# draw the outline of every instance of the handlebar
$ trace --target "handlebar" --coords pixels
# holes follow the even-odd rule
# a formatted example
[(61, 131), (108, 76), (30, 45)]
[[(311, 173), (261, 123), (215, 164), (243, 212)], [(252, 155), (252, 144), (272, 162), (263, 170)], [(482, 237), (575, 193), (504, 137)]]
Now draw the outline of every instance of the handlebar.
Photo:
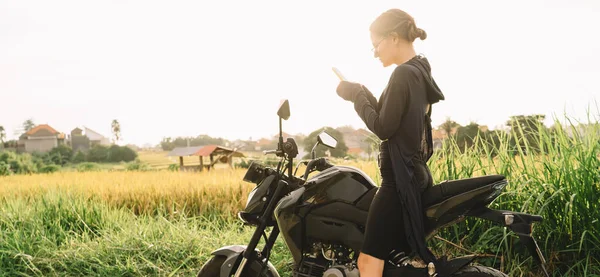
[(310, 161), (307, 166), (304, 176), (303, 175), (304, 180), (307, 180), (308, 176), (313, 170), (312, 171), (313, 168), (319, 171), (322, 171), (327, 169), (333, 166), (333, 165), (328, 162), (325, 158), (319, 158)]
[(284, 152), (280, 150), (264, 150), (263, 153), (264, 155), (275, 154), (278, 156), (282, 154)]

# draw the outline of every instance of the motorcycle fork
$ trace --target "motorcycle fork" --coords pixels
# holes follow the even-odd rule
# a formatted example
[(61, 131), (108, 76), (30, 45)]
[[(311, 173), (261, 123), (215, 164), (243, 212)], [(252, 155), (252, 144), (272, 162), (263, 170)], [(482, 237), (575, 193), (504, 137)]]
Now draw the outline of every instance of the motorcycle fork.
[[(258, 227), (256, 228), (247, 248), (243, 252), (241, 261), (233, 277), (241, 277), (247, 263), (252, 261), (257, 258), (254, 251), (260, 240), (274, 211), (276, 204), (281, 197), (279, 196), (287, 184), (283, 181), (279, 181), (276, 189), (262, 216), (259, 218), (260, 223)], [(276, 240), (279, 233), (278, 225), (277, 227), (276, 223), (268, 238), (266, 244), (261, 253), (261, 257), (267, 258)], [(263, 262), (263, 271), (265, 267), (264, 265), (269, 261), (265, 260)]]
[(543, 217), (522, 213), (509, 211), (493, 210), (485, 207), (470, 212), (468, 215), (488, 220), (502, 225), (508, 228), (518, 236), (521, 243), (526, 246), (533, 258), (540, 266), (543, 272), (546, 277), (550, 277), (545, 267), (546, 262), (536, 241), (532, 236), (532, 226), (534, 222), (541, 222)]

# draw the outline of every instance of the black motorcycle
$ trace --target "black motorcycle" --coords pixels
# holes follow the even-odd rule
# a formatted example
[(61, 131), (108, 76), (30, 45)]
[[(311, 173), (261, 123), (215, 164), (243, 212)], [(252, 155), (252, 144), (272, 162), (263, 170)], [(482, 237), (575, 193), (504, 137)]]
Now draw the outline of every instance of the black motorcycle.
[[(251, 163), (243, 179), (257, 185), (249, 194), (245, 209), (237, 214), (239, 219), (245, 224), (256, 228), (248, 245), (235, 245), (225, 246), (212, 252), (213, 257), (199, 270), (198, 277), (253, 277), (257, 276), (278, 277), (279, 273), (269, 260), (269, 255), (280, 232), (294, 260), (293, 277), (358, 277), (357, 259), (362, 245), (365, 226), (370, 204), (378, 188), (368, 175), (354, 167), (333, 165), (324, 158), (315, 158), (315, 148), (320, 145), (335, 148), (337, 141), (324, 131), (311, 151), (312, 159), (298, 162), (294, 173), (294, 159), (298, 154), (298, 147), (293, 138), (282, 139), (282, 119), (287, 120), (290, 115), (289, 101), (284, 100), (278, 109), (279, 123), (279, 136), (278, 149), (264, 152), (281, 158), (277, 168), (271, 168), (255, 162)], [(490, 220), (515, 232), (534, 258), (540, 264), (545, 276), (549, 276), (545, 268), (545, 260), (532, 234), (532, 223), (543, 221), (541, 216), (510, 211), (494, 210), (486, 207), (499, 196), (507, 184), (507, 180), (500, 174), (480, 177), (442, 182), (426, 190), (421, 197), (426, 217), (425, 229), (428, 240), (438, 229), (463, 221), (467, 216)], [(383, 276), (431, 276), (498, 277), (507, 275), (495, 269), (472, 264), (479, 256), (469, 255), (448, 260), (444, 269), (436, 269), (433, 263), (425, 264), (405, 253), (405, 249), (398, 249), (391, 252), (385, 264)], [(302, 176), (295, 176), (301, 164), (307, 168)], [(265, 246), (261, 251), (256, 248), (262, 236), (265, 240)], [(273, 228), (268, 237), (265, 231), (268, 226)], [(316, 171), (314, 175), (308, 178), (309, 174)]]

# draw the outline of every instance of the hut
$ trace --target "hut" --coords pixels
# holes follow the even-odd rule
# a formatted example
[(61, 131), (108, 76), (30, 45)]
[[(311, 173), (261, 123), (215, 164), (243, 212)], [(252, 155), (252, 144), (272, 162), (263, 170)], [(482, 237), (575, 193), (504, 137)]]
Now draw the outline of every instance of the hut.
[[(214, 165), (219, 162), (227, 164), (233, 169), (233, 157), (246, 157), (240, 152), (236, 151), (236, 149), (231, 149), (223, 146), (215, 145), (208, 145), (206, 146), (178, 147), (169, 152), (167, 156), (175, 156), (179, 157), (179, 161), (180, 169), (186, 171), (201, 171), (205, 169), (209, 170), (214, 168)], [(185, 166), (183, 158), (186, 156), (199, 156), (199, 165)], [(206, 164), (204, 159), (206, 156), (209, 159)]]

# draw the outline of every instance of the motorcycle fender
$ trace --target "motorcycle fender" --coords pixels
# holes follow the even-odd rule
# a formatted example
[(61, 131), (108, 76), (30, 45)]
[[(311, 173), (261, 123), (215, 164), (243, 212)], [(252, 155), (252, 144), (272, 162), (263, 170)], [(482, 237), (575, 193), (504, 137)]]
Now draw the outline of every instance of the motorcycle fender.
[(449, 276), (460, 270), (460, 269), (474, 261), (476, 259), (480, 257), (481, 256), (475, 255), (465, 255), (467, 256), (463, 256), (455, 258), (445, 261), (444, 266), (443, 268), (436, 269), (437, 272), (442, 276)]
[[(225, 256), (226, 259), (221, 268), (220, 277), (226, 277), (230, 276), (236, 272), (232, 272), (232, 269), (235, 264), (240, 261), (242, 257), (241, 254), (245, 250), (247, 246), (243, 245), (228, 245), (230, 246), (225, 246), (213, 251), (211, 254), (217, 256)], [(275, 267), (274, 267), (269, 260), (267, 267), (267, 269), (271, 272), (274, 277), (280, 277)], [(245, 266), (252, 266), (250, 263)], [(258, 261), (253, 262), (258, 264)], [(259, 252), (258, 249), (254, 251)]]

